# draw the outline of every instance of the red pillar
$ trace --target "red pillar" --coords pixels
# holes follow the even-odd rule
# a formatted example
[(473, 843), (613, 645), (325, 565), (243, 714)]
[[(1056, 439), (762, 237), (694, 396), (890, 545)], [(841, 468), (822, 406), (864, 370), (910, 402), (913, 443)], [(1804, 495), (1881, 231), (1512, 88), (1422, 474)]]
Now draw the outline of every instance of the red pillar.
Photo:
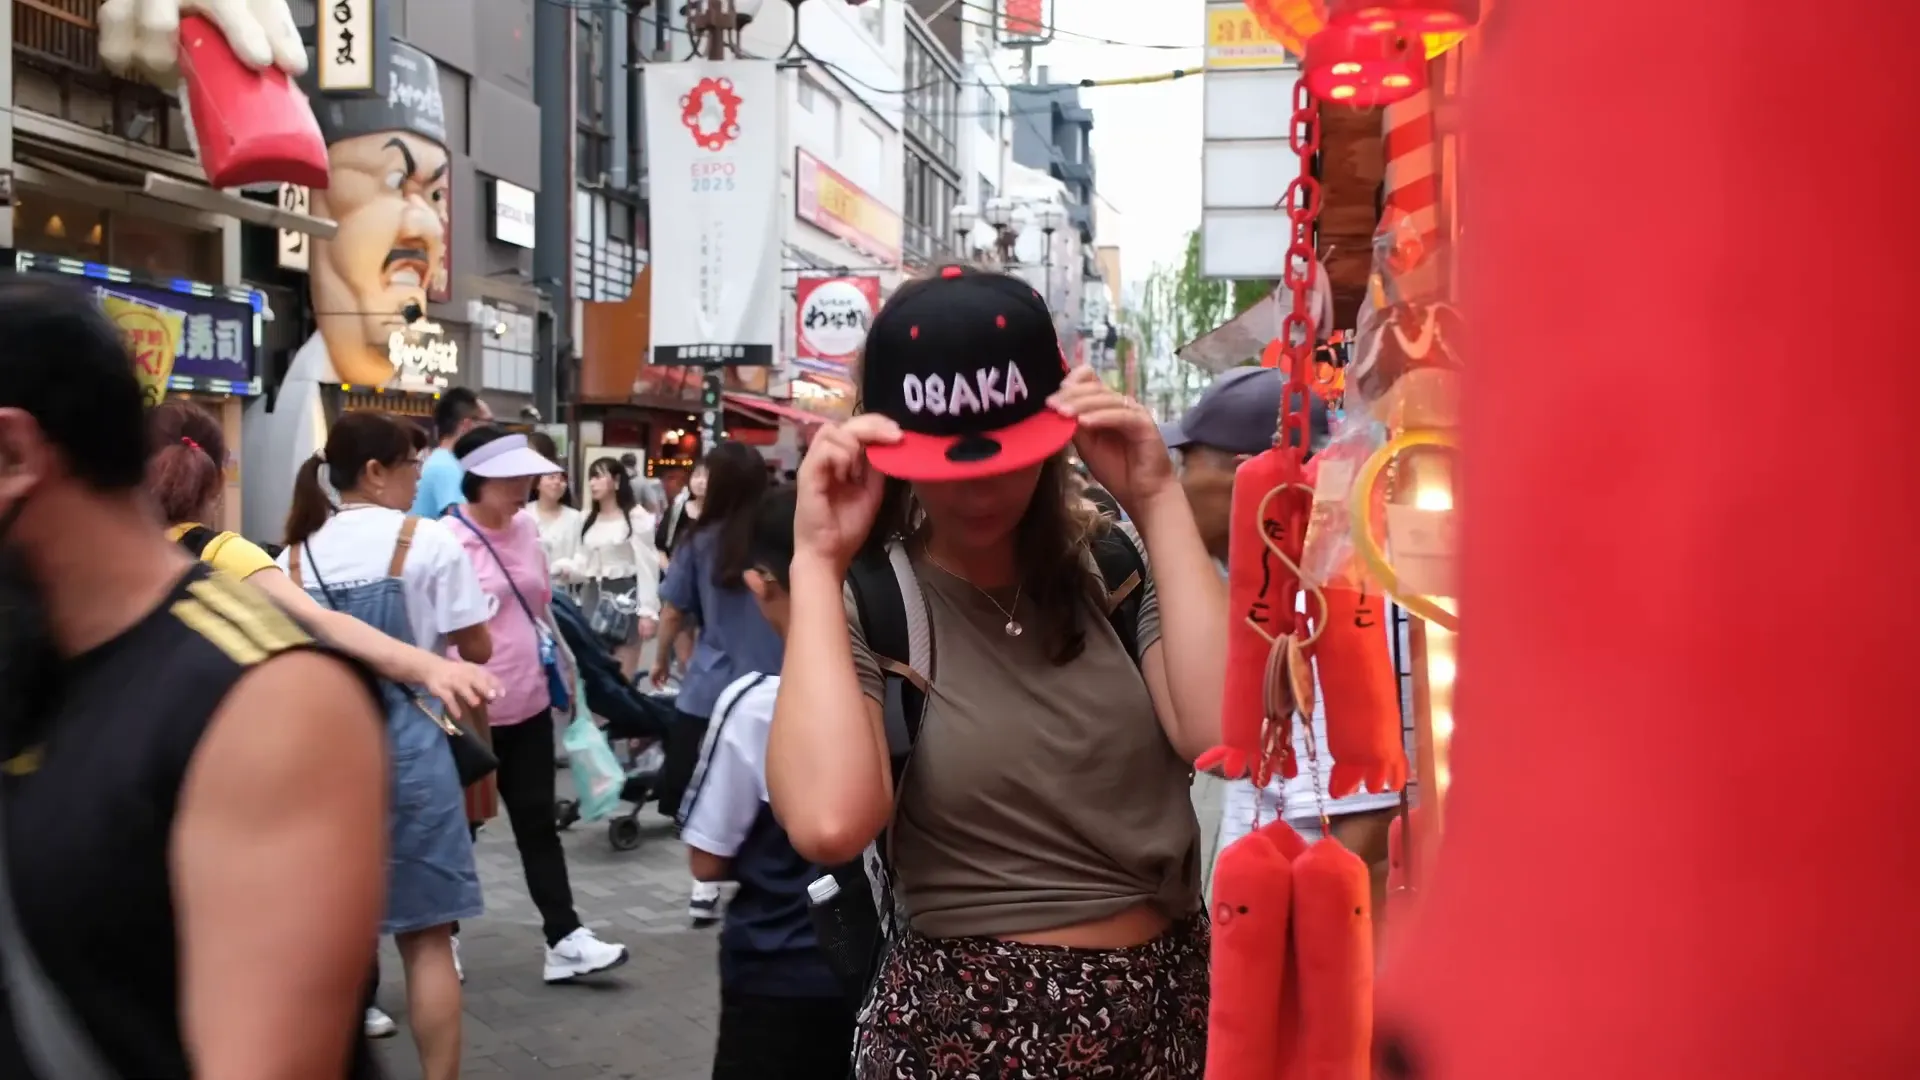
[(1920, 874), (1920, 544), (1920, 357), (1909, 312), (1920, 286), (1911, 233), (1920, 8), (1876, 0), (1538, 0), (1501, 6), (1485, 28), (1467, 112), (1470, 175), (1464, 177), (1465, 296), (1476, 320), (1465, 419), (1462, 659), (1446, 833), (1417, 927), (1390, 960), (1379, 1027), (1423, 1080), (1910, 1078), (1920, 1057), (1920, 930), (1912, 899)]

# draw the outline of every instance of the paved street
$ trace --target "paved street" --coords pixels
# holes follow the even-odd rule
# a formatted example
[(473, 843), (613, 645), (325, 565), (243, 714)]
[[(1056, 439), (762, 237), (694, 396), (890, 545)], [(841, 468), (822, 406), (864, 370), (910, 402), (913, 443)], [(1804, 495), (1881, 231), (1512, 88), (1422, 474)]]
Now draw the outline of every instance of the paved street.
[[(645, 839), (638, 850), (615, 853), (608, 843), (605, 824), (578, 824), (564, 835), (577, 905), (585, 922), (605, 938), (627, 944), (633, 957), (626, 966), (590, 984), (548, 987), (542, 980), (540, 921), (527, 895), (504, 815), (482, 832), (477, 850), (488, 915), (463, 926), (462, 956), (467, 976), (465, 991), (465, 1080), (705, 1080), (709, 1074), (717, 1010), (715, 931), (692, 931), (686, 913), (687, 863), (668, 821), (648, 811), (642, 818)], [(380, 1002), (400, 1024), (400, 1034), (377, 1044), (392, 1080), (417, 1080), (420, 1071), (405, 1024), (404, 985), (397, 956), (389, 945), (383, 951)]]
[[(466, 971), (464, 1080), (705, 1080), (709, 1077), (717, 1010), (715, 930), (692, 930), (686, 912), (688, 879), (685, 855), (668, 821), (649, 810), (642, 815), (644, 841), (636, 851), (614, 852), (604, 824), (577, 824), (563, 836), (581, 918), (602, 937), (627, 944), (633, 957), (623, 968), (586, 984), (548, 987), (542, 980), (540, 920), (525, 891), (509, 828), (503, 815), (482, 832), (476, 851), (489, 913), (463, 926), (462, 956)], [(389, 943), (383, 950), (381, 1003), (399, 1022), (400, 1034), (376, 1044), (392, 1080), (418, 1080), (419, 1070), (405, 1022), (404, 984), (398, 959)], [(1194, 792), (1205, 844), (1210, 848), (1219, 812), (1218, 785), (1204, 776)]]

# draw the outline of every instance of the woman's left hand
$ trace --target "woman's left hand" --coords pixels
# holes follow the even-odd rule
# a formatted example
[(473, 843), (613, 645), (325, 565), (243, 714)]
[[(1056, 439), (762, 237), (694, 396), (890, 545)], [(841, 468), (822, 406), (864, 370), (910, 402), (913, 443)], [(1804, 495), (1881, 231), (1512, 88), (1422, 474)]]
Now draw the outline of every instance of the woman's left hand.
[(450, 715), (458, 719), (471, 710), (481, 709), (503, 692), (499, 681), (484, 668), (474, 664), (434, 657), (422, 674), (421, 685), (431, 696), (441, 701)]
[(1075, 447), (1092, 476), (1118, 500), (1131, 517), (1147, 502), (1177, 484), (1171, 460), (1156, 424), (1143, 405), (1107, 387), (1092, 368), (1083, 364), (1069, 373), (1060, 391), (1049, 398), (1048, 404), (1063, 415), (1079, 420)]
[(656, 618), (648, 616), (639, 616), (636, 623), (636, 640), (641, 641), (651, 640), (657, 634), (658, 623)]

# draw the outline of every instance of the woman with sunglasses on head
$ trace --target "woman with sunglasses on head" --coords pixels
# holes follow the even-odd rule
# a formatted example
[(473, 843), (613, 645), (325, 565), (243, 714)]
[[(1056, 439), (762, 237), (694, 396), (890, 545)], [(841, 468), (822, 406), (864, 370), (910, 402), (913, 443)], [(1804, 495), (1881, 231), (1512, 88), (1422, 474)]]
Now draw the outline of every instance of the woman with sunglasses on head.
[[(1116, 1077), (1200, 1078), (1205, 1060), (1209, 927), (1201, 902), (1200, 833), (1189, 798), (1193, 759), (1218, 741), (1227, 601), (1152, 420), (1138, 403), (1109, 391), (1088, 368), (1067, 373), (1051, 315), (1036, 291), (1011, 276), (952, 268), (899, 289), (872, 323), (862, 364), (862, 415), (817, 434), (800, 470), (786, 662), (767, 754), (770, 801), (798, 851), (823, 865), (849, 864), (886, 831), (882, 850), (906, 925), (895, 931), (855, 1041), (855, 1073), (863, 1080), (923, 1080), (967, 1072), (1055, 1077), (1093, 1067)], [(1078, 494), (1065, 453), (1070, 442), (1132, 523), (1109, 520)], [(885, 701), (923, 702), (912, 747), (889, 743)]]
[(500, 690), (497, 680), (476, 664), (451, 660), (389, 636), (359, 620), (320, 605), (277, 567), (273, 555), (236, 533), (216, 530), (202, 523), (219, 520), (226, 487), (227, 443), (219, 421), (191, 402), (175, 400), (150, 409), (146, 420), (149, 451), (146, 485), (169, 527), (168, 535), (213, 568), (254, 585), (334, 647), (372, 666), (380, 675), (403, 684), (419, 686), (457, 716), (482, 708)]
[[(388, 634), (440, 652), (454, 647), (464, 659), (483, 663), (491, 657), (487, 598), (461, 547), (444, 522), (410, 516), (421, 470), (416, 448), (404, 424), (378, 413), (350, 410), (333, 423), (323, 450), (303, 465), (296, 479), (278, 567), (317, 603)], [(390, 682), (384, 688), (394, 785), (388, 841), (388, 900), (381, 933), (394, 937), (405, 970), (409, 1020), (425, 1080), (456, 1080), (460, 1073), (462, 990), (453, 936), (457, 920), (479, 916), (482, 902), (457, 769), (432, 699)], [(391, 1033), (392, 1022), (369, 1002), (368, 1035)]]

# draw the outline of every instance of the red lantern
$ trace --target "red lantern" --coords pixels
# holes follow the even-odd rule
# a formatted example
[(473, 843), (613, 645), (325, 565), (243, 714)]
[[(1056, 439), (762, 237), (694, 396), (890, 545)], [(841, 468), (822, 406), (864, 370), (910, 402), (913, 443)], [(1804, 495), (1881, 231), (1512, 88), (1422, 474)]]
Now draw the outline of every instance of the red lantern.
[(1481, 0), (1341, 0), (1328, 18), (1331, 25), (1363, 28), (1379, 33), (1451, 34), (1465, 32), (1479, 23)]
[(1360, 107), (1387, 105), (1410, 98), (1427, 87), (1425, 56), (1419, 36), (1396, 32), (1382, 33), (1354, 26), (1331, 26), (1309, 41), (1303, 61), (1309, 88), (1318, 99), (1332, 103)]

